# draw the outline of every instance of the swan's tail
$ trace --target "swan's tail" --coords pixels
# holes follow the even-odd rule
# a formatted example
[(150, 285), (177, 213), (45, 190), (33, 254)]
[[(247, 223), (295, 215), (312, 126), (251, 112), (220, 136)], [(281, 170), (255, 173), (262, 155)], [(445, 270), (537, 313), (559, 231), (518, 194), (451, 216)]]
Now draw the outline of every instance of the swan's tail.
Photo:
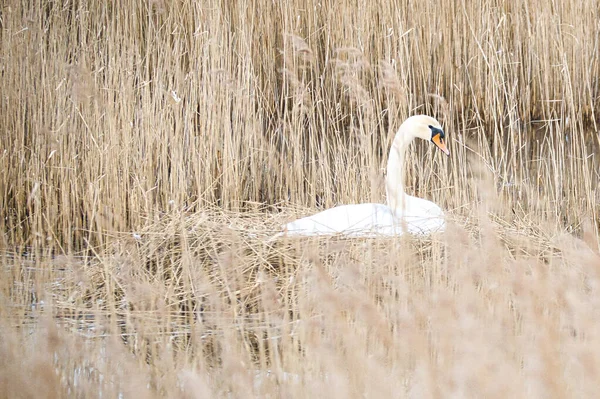
[(275, 234), (266, 240), (267, 243), (269, 243), (273, 242), (282, 237), (287, 236), (287, 227), (286, 225), (282, 225), (282, 231)]

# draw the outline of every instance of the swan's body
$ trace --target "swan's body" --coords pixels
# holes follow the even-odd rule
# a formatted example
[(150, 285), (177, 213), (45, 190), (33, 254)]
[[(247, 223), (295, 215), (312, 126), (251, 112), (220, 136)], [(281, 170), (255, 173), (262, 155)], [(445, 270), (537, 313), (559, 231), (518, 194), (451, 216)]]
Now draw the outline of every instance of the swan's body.
[(397, 217), (390, 207), (383, 204), (371, 203), (344, 205), (328, 209), (317, 214), (288, 223), (285, 228), (288, 235), (326, 235), (341, 234), (349, 236), (373, 236), (382, 235), (387, 236), (400, 235), (406, 232), (416, 235), (425, 235), (437, 231), (443, 231), (445, 225), (443, 212), (440, 207), (432, 202), (412, 196), (406, 196), (407, 206), (402, 218)]
[(432, 202), (405, 194), (402, 181), (402, 176), (405, 153), (409, 145), (415, 137), (431, 141), (449, 156), (449, 152), (444, 143), (445, 136), (438, 121), (428, 116), (418, 115), (409, 118), (403, 123), (396, 134), (391, 148), (387, 166), (386, 187), (388, 205), (372, 203), (344, 205), (335, 207), (316, 214), (291, 222), (284, 226), (284, 235), (323, 235), (342, 234), (348, 236), (400, 235), (406, 233), (418, 235), (424, 235), (444, 230), (445, 226), (444, 214), (440, 207)]

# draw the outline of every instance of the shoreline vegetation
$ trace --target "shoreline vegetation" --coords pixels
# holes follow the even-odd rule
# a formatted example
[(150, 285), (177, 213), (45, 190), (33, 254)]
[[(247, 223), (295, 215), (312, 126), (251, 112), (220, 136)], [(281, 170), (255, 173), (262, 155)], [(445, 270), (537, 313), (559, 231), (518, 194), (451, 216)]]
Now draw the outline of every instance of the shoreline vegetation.
[[(114, 3), (83, 1), (12, 1), (0, 7), (0, 375), (1, 397), (132, 397), (593, 397), (600, 382), (600, 306), (600, 126), (600, 3), (596, 1), (421, 1), (417, 2), (291, 1), (188, 2), (155, 0)], [(406, 192), (437, 203), (447, 212), (448, 230), (427, 238), (346, 239), (339, 237), (271, 239), (284, 223), (342, 203), (386, 202), (383, 176), (390, 142), (403, 119), (414, 114), (430, 114), (442, 122), (451, 154), (448, 158), (416, 142), (406, 162)]]

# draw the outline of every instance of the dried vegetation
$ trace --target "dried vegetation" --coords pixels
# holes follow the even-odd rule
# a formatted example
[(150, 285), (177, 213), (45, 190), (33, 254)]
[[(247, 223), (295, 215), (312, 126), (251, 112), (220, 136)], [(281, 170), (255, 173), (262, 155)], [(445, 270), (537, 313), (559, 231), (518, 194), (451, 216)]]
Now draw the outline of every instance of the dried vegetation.
[[(0, 6), (0, 360), (0, 397), (238, 397), (594, 397), (600, 382), (600, 292), (599, 215), (600, 5), (597, 0), (457, 1), (224, 1), (190, 2), (153, 0), (118, 2), (12, 0)], [(426, 239), (272, 239), (282, 222), (340, 203), (384, 201), (383, 172), (391, 139), (403, 119), (415, 113), (432, 114), (444, 123), (452, 156), (446, 159), (422, 143), (415, 143), (406, 177), (409, 192), (432, 200), (448, 210), (448, 231)]]

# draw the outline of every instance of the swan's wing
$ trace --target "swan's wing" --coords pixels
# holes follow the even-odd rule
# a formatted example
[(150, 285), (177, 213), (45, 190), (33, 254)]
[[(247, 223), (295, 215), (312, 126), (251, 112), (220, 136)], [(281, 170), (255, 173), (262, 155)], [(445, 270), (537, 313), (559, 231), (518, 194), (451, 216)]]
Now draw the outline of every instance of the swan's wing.
[(444, 214), (440, 207), (432, 202), (417, 197), (407, 196), (404, 211), (401, 215), (395, 215), (387, 205), (373, 203), (345, 205), (331, 208), (313, 215), (291, 222), (283, 226), (285, 236), (307, 236), (340, 234), (355, 237), (393, 236), (402, 235), (405, 231), (415, 235), (425, 235), (445, 230)]
[(405, 211), (402, 217), (407, 226), (407, 231), (412, 234), (419, 235), (426, 235), (431, 233), (444, 231), (445, 227), (445, 218), (444, 213), (440, 207), (433, 202), (416, 197), (411, 196), (407, 196)]
[(284, 230), (289, 235), (325, 235), (340, 234), (352, 236), (397, 235), (403, 232), (401, 227), (395, 220), (393, 214), (389, 208), (382, 204), (369, 204), (359, 204), (345, 205), (331, 208), (311, 216), (306, 217), (289, 223), (284, 226)]

